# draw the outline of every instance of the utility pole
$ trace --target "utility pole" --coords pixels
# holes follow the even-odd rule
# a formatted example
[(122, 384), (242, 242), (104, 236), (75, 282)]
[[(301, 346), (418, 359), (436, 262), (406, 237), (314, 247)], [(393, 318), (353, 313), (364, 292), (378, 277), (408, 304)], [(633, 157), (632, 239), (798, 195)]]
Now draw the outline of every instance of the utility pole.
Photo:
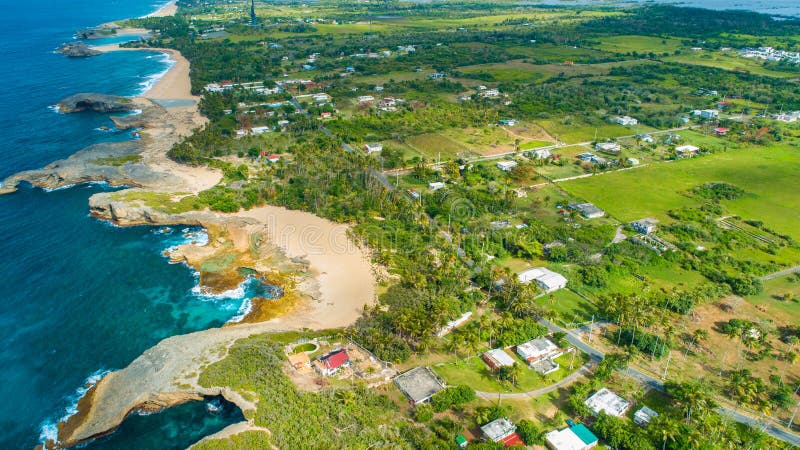
[(671, 353), (668, 353), (668, 357), (666, 363), (664, 373), (662, 377), (662, 378), (666, 380), (668, 368), (669, 366), (671, 355)]
[(798, 402), (798, 403), (787, 425), (787, 426), (790, 430), (792, 429), (792, 425), (799, 408), (800, 408), (800, 402)]

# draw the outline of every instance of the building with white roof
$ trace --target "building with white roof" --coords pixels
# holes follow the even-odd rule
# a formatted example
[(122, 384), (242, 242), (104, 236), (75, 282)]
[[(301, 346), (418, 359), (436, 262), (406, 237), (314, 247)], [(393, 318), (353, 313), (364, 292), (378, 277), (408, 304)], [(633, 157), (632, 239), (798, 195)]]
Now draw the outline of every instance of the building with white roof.
[(628, 410), (631, 405), (630, 402), (619, 396), (606, 388), (602, 388), (587, 399), (584, 403), (596, 416), (602, 412), (612, 416), (620, 417)]
[(546, 292), (551, 292), (566, 287), (567, 282), (568, 280), (563, 276), (557, 273), (543, 267), (539, 267), (537, 268), (531, 268), (519, 273), (518, 276), (519, 281), (524, 284), (534, 281)]
[(483, 353), (481, 357), (493, 370), (499, 370), (500, 368), (513, 366), (515, 362), (513, 358), (502, 348), (496, 348)]
[(545, 441), (548, 447), (553, 450), (587, 450), (597, 447), (599, 440), (591, 431), (582, 424), (578, 424), (561, 430), (554, 430), (545, 434)]
[(530, 364), (540, 360), (556, 358), (562, 354), (561, 350), (550, 340), (547, 338), (542, 337), (531, 340), (517, 346), (516, 350), (518, 355)]
[(638, 120), (634, 118), (627, 116), (620, 116), (622, 117), (617, 117), (613, 119), (614, 122), (621, 125), (626, 126), (638, 125)]
[(497, 168), (503, 171), (508, 172), (518, 165), (519, 164), (515, 161), (511, 160), (512, 161), (501, 161), (496, 164)]
[(675, 148), (676, 153), (680, 157), (690, 157), (695, 155), (700, 152), (700, 148), (692, 145), (683, 145)]

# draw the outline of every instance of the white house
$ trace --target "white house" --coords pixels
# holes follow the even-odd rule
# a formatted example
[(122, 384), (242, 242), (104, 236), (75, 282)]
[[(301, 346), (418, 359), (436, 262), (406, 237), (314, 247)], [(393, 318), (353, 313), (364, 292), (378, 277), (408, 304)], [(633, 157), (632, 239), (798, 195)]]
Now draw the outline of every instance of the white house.
[(626, 126), (638, 125), (638, 120), (634, 118), (627, 116), (620, 116), (622, 117), (617, 117), (613, 119), (614, 122), (621, 125)]
[(508, 172), (518, 165), (519, 164), (515, 161), (511, 160), (512, 161), (501, 161), (496, 164), (497, 168), (503, 171)]
[(676, 153), (680, 157), (690, 157), (695, 155), (700, 152), (700, 148), (692, 145), (683, 145), (675, 148)]
[(634, 422), (639, 425), (644, 427), (648, 425), (652, 419), (656, 418), (659, 414), (655, 411), (651, 409), (646, 406), (644, 406), (634, 413)]
[(369, 154), (377, 152), (381, 152), (383, 149), (383, 147), (381, 143), (369, 143), (364, 145), (364, 150)]
[(468, 311), (462, 315), (458, 318), (448, 322), (442, 329), (437, 332), (437, 337), (442, 337), (446, 335), (459, 326), (467, 322), (473, 315), (472, 311)]
[(621, 146), (619, 143), (611, 142), (603, 142), (601, 143), (596, 143), (595, 148), (596, 150), (607, 153), (611, 153), (615, 154), (621, 152)]
[(584, 403), (596, 416), (602, 412), (604, 412), (609, 415), (617, 417), (621, 417), (629, 408), (632, 405), (626, 400), (606, 388), (602, 388), (587, 399)]
[(536, 159), (545, 159), (550, 157), (551, 155), (550, 151), (547, 149), (541, 149), (537, 150), (530, 151), (530, 155)]
[(526, 342), (517, 346), (516, 351), (518, 355), (530, 364), (532, 364), (538, 361), (548, 359), (553, 359), (561, 356), (562, 352), (550, 339), (542, 337)]
[(430, 190), (435, 191), (443, 188), (447, 185), (443, 182), (430, 182), (428, 186)]
[(528, 269), (518, 274), (518, 279), (521, 283), (526, 284), (535, 281), (545, 292), (552, 292), (565, 287), (568, 280), (563, 276), (557, 273), (543, 267), (534, 268)]
[(372, 102), (375, 100), (373, 96), (367, 95), (363, 95), (365, 96), (359, 96), (357, 99), (359, 103), (365, 103)]
[(545, 434), (545, 441), (548, 447), (553, 450), (590, 450), (598, 445), (599, 440), (584, 424), (579, 424), (560, 430), (554, 430)]
[(653, 221), (646, 219), (642, 219), (630, 223), (631, 227), (636, 231), (642, 234), (648, 235), (656, 231), (656, 225)]
[(699, 116), (704, 119), (710, 119), (717, 118), (719, 115), (719, 111), (715, 109), (706, 109), (704, 110), (694, 110), (693, 109), (692, 114), (696, 116)]

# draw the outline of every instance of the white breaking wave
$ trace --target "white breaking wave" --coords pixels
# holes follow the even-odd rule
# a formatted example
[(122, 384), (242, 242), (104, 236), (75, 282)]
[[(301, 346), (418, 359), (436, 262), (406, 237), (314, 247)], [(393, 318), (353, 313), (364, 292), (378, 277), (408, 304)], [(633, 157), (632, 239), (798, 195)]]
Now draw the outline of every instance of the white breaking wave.
[(160, 72), (146, 77), (145, 80), (138, 84), (143, 87), (138, 94), (133, 96), (141, 96), (147, 93), (162, 78), (169, 72), (176, 63), (168, 53), (160, 53), (157, 55), (149, 56), (146, 58), (160, 58), (161, 62), (167, 63), (167, 68)]
[(99, 369), (87, 377), (82, 385), (76, 389), (74, 393), (67, 398), (69, 405), (65, 408), (63, 416), (56, 420), (48, 419), (41, 423), (39, 439), (42, 444), (49, 440), (56, 441), (58, 437), (58, 423), (65, 421), (77, 412), (78, 402), (86, 393), (90, 389), (100, 381), (104, 376), (113, 370), (108, 369)]

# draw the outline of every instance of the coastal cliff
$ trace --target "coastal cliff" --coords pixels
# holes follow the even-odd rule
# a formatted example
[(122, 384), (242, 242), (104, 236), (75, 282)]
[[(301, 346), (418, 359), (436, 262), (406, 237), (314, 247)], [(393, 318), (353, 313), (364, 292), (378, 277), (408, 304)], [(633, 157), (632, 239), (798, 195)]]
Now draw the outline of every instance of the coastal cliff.
[(63, 54), (68, 57), (87, 57), (96, 56), (102, 54), (102, 52), (97, 50), (93, 49), (86, 44), (82, 42), (68, 42), (63, 44), (56, 49), (56, 52)]
[(192, 123), (191, 115), (180, 111), (171, 112), (148, 98), (130, 98), (90, 93), (83, 93), (70, 96), (58, 102), (59, 110), (64, 113), (76, 113), (89, 110), (105, 113), (136, 111), (136, 114), (110, 117), (116, 128), (121, 130), (140, 128), (141, 139), (122, 142), (98, 143), (81, 150), (63, 160), (56, 161), (40, 169), (23, 171), (7, 177), (0, 186), (0, 194), (7, 194), (15, 191), (20, 183), (27, 182), (35, 186), (50, 190), (85, 182), (106, 182), (113, 186), (124, 185), (170, 191), (186, 190), (195, 192), (214, 185), (219, 179), (218, 171), (200, 168), (194, 169), (182, 168), (166, 158), (166, 151), (181, 137), (179, 132)]

